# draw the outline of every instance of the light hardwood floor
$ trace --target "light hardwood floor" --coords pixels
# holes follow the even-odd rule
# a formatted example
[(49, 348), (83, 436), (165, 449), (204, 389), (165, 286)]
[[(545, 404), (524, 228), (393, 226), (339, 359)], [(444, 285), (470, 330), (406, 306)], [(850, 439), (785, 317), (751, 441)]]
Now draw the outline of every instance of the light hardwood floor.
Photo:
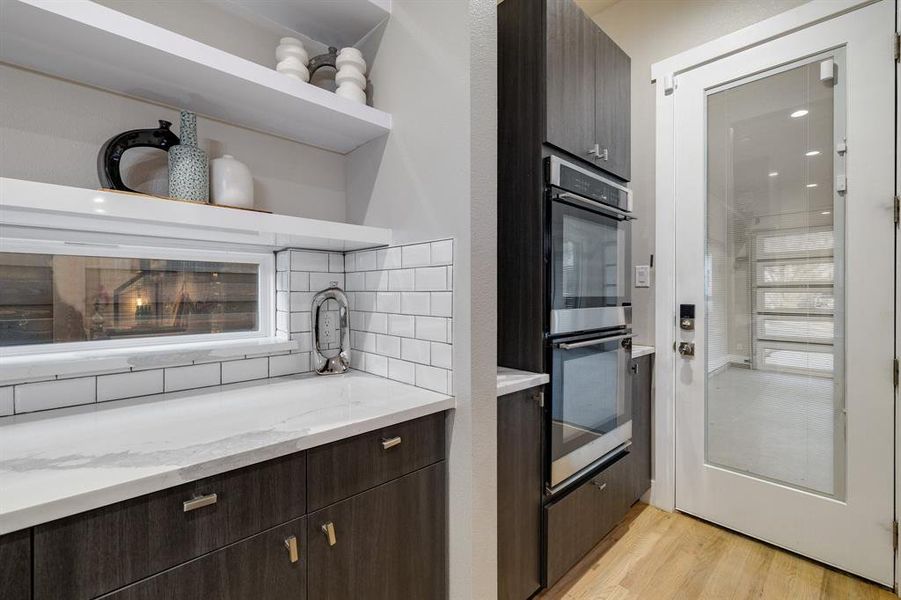
[(633, 507), (625, 521), (606, 538), (556, 585), (539, 596), (540, 600), (661, 599), (735, 599), (797, 600), (816, 599), (892, 599), (896, 597), (888, 590), (727, 530), (679, 513), (668, 513), (640, 503)]

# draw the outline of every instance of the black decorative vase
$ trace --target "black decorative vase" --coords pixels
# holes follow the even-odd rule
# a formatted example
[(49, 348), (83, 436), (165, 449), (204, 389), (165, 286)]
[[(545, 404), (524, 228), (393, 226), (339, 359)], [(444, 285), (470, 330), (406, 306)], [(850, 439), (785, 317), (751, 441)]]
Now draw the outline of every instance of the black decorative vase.
[(171, 123), (160, 119), (158, 129), (137, 129), (123, 132), (112, 137), (104, 143), (98, 155), (98, 177), (103, 188), (134, 192), (136, 191), (127, 187), (122, 180), (120, 172), (120, 164), (122, 156), (128, 149), (139, 147), (148, 147), (157, 148), (168, 152), (169, 148), (180, 143), (179, 137), (170, 131)]

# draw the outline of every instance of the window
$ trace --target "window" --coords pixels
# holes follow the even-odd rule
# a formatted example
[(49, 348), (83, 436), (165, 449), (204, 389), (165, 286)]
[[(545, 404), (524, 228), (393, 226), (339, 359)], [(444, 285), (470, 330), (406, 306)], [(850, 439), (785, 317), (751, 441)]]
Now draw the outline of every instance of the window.
[(0, 349), (9, 354), (146, 345), (146, 339), (152, 338), (155, 344), (271, 336), (271, 285), (273, 257), (270, 253), (207, 252), (190, 250), (108, 247), (72, 244), (25, 242), (17, 243), (4, 240), (0, 260)]

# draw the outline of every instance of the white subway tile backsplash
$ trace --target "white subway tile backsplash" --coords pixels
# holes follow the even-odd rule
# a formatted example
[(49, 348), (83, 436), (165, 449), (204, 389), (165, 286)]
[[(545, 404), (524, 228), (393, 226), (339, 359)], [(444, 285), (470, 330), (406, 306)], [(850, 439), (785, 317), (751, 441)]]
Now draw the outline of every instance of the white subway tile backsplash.
[(377, 354), (367, 353), (365, 359), (365, 371), (383, 377), (388, 377), (388, 358)]
[(354, 331), (352, 334), (352, 347), (355, 349), (367, 352), (377, 352), (377, 334), (361, 331)]
[(365, 273), (365, 280), (364, 289), (370, 291), (381, 291), (388, 290), (389, 286), (388, 287), (389, 277), (387, 271), (369, 271)]
[(452, 317), (452, 292), (431, 292), (431, 315), (433, 316)]
[(453, 240), (441, 240), (443, 241), (431, 242), (431, 265), (442, 265), (451, 264), (453, 261)]
[(426, 341), (405, 338), (401, 340), (401, 359), (424, 364), (430, 364), (430, 343)]
[(269, 357), (269, 377), (276, 377), (295, 374), (310, 371), (310, 352), (299, 353)]
[(452, 369), (452, 362), (453, 346), (448, 344), (432, 342), (430, 346), (431, 362), (432, 366), (434, 366), (446, 369)]
[(376, 269), (376, 251), (367, 251), (363, 252), (356, 253), (355, 268), (356, 271), (367, 271)]
[(222, 362), (221, 379), (222, 384), (226, 384), (244, 381), (267, 378), (269, 375), (269, 358), (254, 358), (250, 359)]
[(351, 328), (356, 330), (377, 333), (388, 333), (388, 314), (381, 313), (355, 312), (351, 314)]
[(402, 263), (404, 268), (411, 267), (421, 266), (430, 264), (430, 244), (426, 243), (424, 244), (418, 244), (402, 246)]
[(290, 315), (290, 332), (293, 333), (306, 332), (311, 331), (311, 312), (292, 312)]
[(398, 358), (401, 356), (401, 338), (400, 337), (378, 334), (376, 347), (374, 351), (379, 354), (391, 357)]
[(419, 339), (444, 342), (447, 341), (447, 320), (443, 318), (433, 317), (417, 316), (415, 326), (415, 337)]
[(100, 402), (162, 393), (164, 389), (163, 369), (150, 370), (99, 376), (97, 378), (97, 401)]
[(439, 368), (418, 364), (415, 366), (415, 385), (421, 387), (441, 393), (447, 393), (447, 371)]
[(417, 315), (430, 315), (430, 292), (401, 292), (401, 303), (400, 312), (404, 314)]
[(276, 329), (280, 331), (286, 332), (290, 332), (290, 313), (283, 311), (276, 311)]
[(447, 267), (429, 267), (415, 269), (415, 287), (416, 291), (442, 291), (448, 289), (447, 278)]
[(335, 253), (331, 253), (333, 254), (329, 254), (329, 271), (335, 273), (345, 273), (344, 255)]
[(389, 314), (388, 317), (388, 331), (386, 331), (392, 335), (404, 337), (414, 337), (415, 333), (415, 322), (414, 317), (409, 315)]
[(415, 364), (394, 358), (388, 358), (388, 378), (394, 380), (413, 385), (415, 384)]
[(402, 270), (396, 270), (388, 271), (389, 281), (389, 289), (393, 291), (409, 291), (414, 289), (415, 279), (414, 270), (410, 269), (404, 269)]
[(311, 332), (299, 332), (291, 335), (291, 339), (296, 340), (297, 344), (296, 352), (307, 352), (311, 351)]
[(290, 293), (286, 291), (276, 291), (276, 311), (290, 311)]
[(96, 402), (96, 377), (86, 377), (17, 385), (14, 390), (14, 404), (16, 413), (39, 411)]
[(360, 291), (364, 290), (365, 284), (365, 274), (362, 272), (346, 273), (346, 291)]
[(355, 310), (359, 311), (374, 312), (376, 309), (376, 292), (355, 292)]
[(307, 291), (310, 289), (309, 278), (309, 273), (305, 272), (290, 272), (290, 291), (296, 292), (299, 291)]
[(349, 253), (344, 256), (345, 273), (349, 273), (356, 270), (356, 254), (352, 253)]
[(290, 267), (292, 271), (305, 271), (309, 272), (314, 271), (325, 272), (329, 272), (329, 254), (322, 252), (298, 251), (292, 249)]
[(393, 313), (397, 313), (401, 312), (401, 307), (400, 292), (378, 292), (376, 295), (377, 301), (376, 305), (379, 312)]
[(377, 251), (376, 260), (376, 266), (380, 269), (396, 269), (402, 267), (402, 256), (400, 247), (390, 247), (392, 248), (382, 249)]
[(14, 389), (11, 385), (7, 387), (0, 387), (0, 416), (8, 416), (14, 414)]
[(276, 272), (276, 291), (290, 291), (290, 277), (291, 273), (287, 271)]
[(276, 253), (276, 267), (277, 271), (290, 271), (290, 250), (285, 250), (280, 252)]
[(211, 386), (220, 384), (221, 368), (220, 363), (210, 363), (208, 364), (169, 368), (165, 369), (165, 391), (169, 392)]
[(309, 273), (309, 288), (311, 292), (319, 292), (335, 285), (343, 289), (345, 286), (345, 274), (327, 273)]

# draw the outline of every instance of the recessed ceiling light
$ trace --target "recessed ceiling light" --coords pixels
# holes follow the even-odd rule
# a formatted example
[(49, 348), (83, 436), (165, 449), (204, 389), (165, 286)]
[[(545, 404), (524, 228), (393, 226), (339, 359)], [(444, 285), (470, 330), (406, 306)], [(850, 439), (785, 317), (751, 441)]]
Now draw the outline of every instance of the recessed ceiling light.
[(779, 173), (775, 171), (768, 173), (768, 176), (771, 177), (775, 177), (779, 175)]
[(94, 203), (98, 203), (99, 204), (105, 202), (105, 199), (102, 197), (95, 197), (93, 200)]
[(790, 114), (791, 118), (799, 118), (804, 116), (808, 114), (809, 111), (805, 109), (801, 109), (795, 111)]
[(831, 211), (827, 211), (822, 211), (821, 214), (824, 215), (830, 215), (831, 213)]
[(94, 209), (95, 214), (96, 213), (100, 213), (101, 214), (106, 213), (106, 210), (105, 210), (101, 208), (98, 208)]
[(809, 157), (816, 156), (820, 154), (820, 151), (816, 150), (814, 150), (807, 152), (805, 155)]
[(813, 188), (817, 187), (818, 184), (814, 183), (811, 183), (806, 185), (807, 188)]

